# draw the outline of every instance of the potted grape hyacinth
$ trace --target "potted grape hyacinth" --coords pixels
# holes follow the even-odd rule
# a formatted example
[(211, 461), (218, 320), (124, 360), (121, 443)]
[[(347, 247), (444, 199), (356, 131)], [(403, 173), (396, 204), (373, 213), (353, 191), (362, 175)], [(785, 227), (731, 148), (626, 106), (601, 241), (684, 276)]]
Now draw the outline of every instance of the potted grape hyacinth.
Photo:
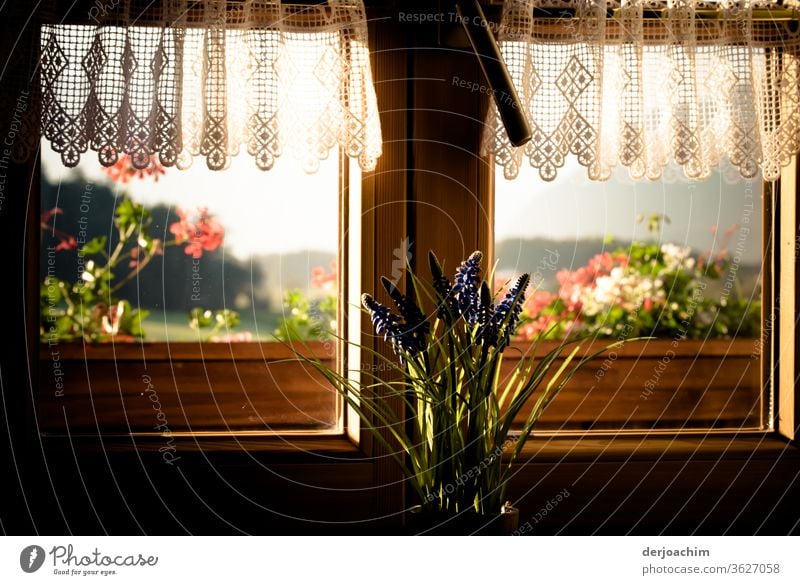
[[(508, 377), (500, 378), (503, 355), (517, 329), (530, 278), (526, 273), (512, 281), (501, 298), (497, 299), (481, 276), (482, 253), (476, 250), (459, 266), (451, 283), (433, 252), (428, 253), (432, 282), (428, 285), (408, 270), (415, 298), (404, 294), (385, 277), (381, 281), (396, 308), (396, 313), (367, 294), (362, 295), (362, 304), (369, 313), (377, 334), (392, 346), (397, 362), (368, 347), (358, 346), (385, 366), (360, 372), (360, 383), (306, 354), (294, 353), (323, 375), (364, 422), (366, 429), (392, 454), (420, 502), (406, 515), (412, 532), (430, 534), (509, 534), (517, 528), (518, 512), (505, 498), (512, 468), (543, 411), (580, 367), (620, 341), (592, 354), (577, 358), (580, 339), (568, 340), (542, 356), (536, 356), (536, 342)], [(398, 379), (384, 380), (377, 371), (400, 369)], [(387, 431), (397, 446), (390, 445), (383, 432)], [(571, 344), (574, 348), (564, 357), (564, 349)], [(399, 400), (404, 407), (396, 409), (391, 406)]]

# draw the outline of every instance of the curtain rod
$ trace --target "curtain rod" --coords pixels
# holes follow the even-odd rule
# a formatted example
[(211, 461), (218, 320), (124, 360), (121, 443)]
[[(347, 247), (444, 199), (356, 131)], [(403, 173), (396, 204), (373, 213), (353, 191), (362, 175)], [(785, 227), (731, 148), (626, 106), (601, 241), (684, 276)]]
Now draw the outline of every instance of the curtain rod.
[[(751, 10), (751, 20), (762, 22), (785, 22), (790, 21), (795, 22), (800, 21), (800, 11), (795, 8), (783, 8), (760, 8)], [(536, 7), (533, 11), (533, 17), (538, 20), (560, 20), (577, 19), (575, 8), (552, 8)], [(720, 9), (698, 9), (693, 10), (695, 17), (701, 20), (720, 20), (725, 18), (725, 11)], [(670, 8), (649, 8), (643, 10), (643, 18), (647, 20), (658, 20), (668, 18)], [(618, 20), (621, 18), (622, 8), (610, 8), (606, 10), (606, 19)]]
[[(774, 8), (756, 8), (751, 11), (753, 21), (800, 21), (800, 10), (795, 7), (787, 8), (782, 6)], [(535, 19), (576, 19), (576, 9), (564, 7), (535, 7), (532, 12)], [(713, 20), (722, 19), (725, 11), (717, 8), (698, 8), (694, 10), (695, 18)], [(647, 8), (643, 10), (643, 18), (655, 20), (665, 18), (669, 11), (668, 7), (662, 8)], [(322, 5), (327, 4), (327, 0), (283, 0), (282, 4), (309, 5)], [(490, 9), (501, 8), (505, 0), (479, 0), (480, 4)], [(365, 7), (386, 7), (386, 0), (364, 0)], [(621, 8), (608, 8), (606, 12), (606, 19), (618, 19)], [(399, 2), (388, 2), (392, 8), (396, 8)], [(238, 4), (237, 0), (232, 0), (231, 5)], [(203, 0), (198, 0), (199, 4)]]
[[(800, 24), (800, 7), (777, 6), (773, 8), (755, 8), (750, 11), (752, 22), (777, 24), (781, 23)], [(87, 10), (96, 5), (100, 0), (50, 0), (44, 4), (55, 9), (55, 14), (65, 15), (64, 23), (80, 23), (85, 17)], [(533, 7), (533, 18), (543, 24), (548, 22), (554, 24), (578, 19), (575, 7)], [(394, 11), (403, 9), (407, 11), (422, 11), (427, 9), (414, 3), (405, 3), (401, 0), (364, 0), (364, 4), (367, 8), (380, 10), (383, 14), (390, 14)], [(693, 11), (698, 21), (707, 21), (724, 20), (726, 11), (714, 8), (697, 8)], [(479, 4), (485, 8), (485, 12), (491, 16), (490, 20), (495, 22), (499, 19), (504, 0), (478, 0)], [(669, 9), (655, 6), (643, 9), (643, 18), (654, 23), (668, 19)], [(328, 0), (283, 0), (282, 4), (300, 6), (310, 6), (326, 5)], [(617, 21), (621, 20), (621, 8), (609, 6), (606, 10), (606, 20)], [(191, 13), (203, 4), (203, 0), (190, 0), (189, 7)], [(229, 7), (234, 10), (243, 4), (243, 0), (228, 0)], [(156, 10), (160, 2), (150, 2), (148, 7)], [(446, 0), (454, 5), (456, 0)], [(728, 18), (735, 20), (736, 16)]]

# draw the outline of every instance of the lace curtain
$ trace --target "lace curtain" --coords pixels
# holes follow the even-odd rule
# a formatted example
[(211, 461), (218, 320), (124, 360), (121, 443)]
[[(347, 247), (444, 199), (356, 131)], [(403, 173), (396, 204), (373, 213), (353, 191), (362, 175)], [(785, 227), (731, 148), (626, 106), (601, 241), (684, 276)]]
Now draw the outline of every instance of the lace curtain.
[(362, 0), (331, 0), (325, 5), (286, 5), (277, 0), (208, 0), (199, 3), (187, 0), (123, 0), (94, 5), (87, 16), (98, 26), (45, 24), (41, 36), (41, 67), (42, 131), (67, 166), (74, 167), (89, 148), (97, 152), (101, 165), (112, 166), (122, 154), (130, 155), (134, 167), (145, 168), (156, 155), (162, 165), (186, 168), (198, 154), (212, 170), (226, 169), (232, 157), (246, 150), (261, 170), (271, 169), (278, 157), (289, 155), (300, 159), (306, 172), (314, 172), (333, 147), (339, 147), (365, 170), (373, 169), (381, 152), (381, 133), (368, 53), (366, 17)]
[[(483, 142), (483, 154), (492, 153), (508, 179), (516, 177), (525, 158), (538, 172), (543, 181), (553, 181), (567, 156), (574, 155), (593, 180), (607, 180), (616, 165), (625, 166), (632, 178), (658, 179), (667, 165), (677, 164), (689, 179), (704, 179), (718, 166), (732, 164), (745, 179), (755, 176), (760, 169), (765, 180), (775, 180), (800, 145), (800, 35), (796, 21), (753, 19), (754, 12), (765, 8), (786, 7), (786, 3), (727, 0), (704, 2), (697, 0), (625, 0), (608, 3), (586, 0), (506, 0), (497, 37), (533, 131), (532, 141), (517, 149), (510, 144), (495, 108), (490, 110)], [(546, 18), (568, 10), (575, 18)], [(716, 11), (715, 18), (706, 18), (708, 10)], [(655, 10), (661, 17), (645, 18)]]

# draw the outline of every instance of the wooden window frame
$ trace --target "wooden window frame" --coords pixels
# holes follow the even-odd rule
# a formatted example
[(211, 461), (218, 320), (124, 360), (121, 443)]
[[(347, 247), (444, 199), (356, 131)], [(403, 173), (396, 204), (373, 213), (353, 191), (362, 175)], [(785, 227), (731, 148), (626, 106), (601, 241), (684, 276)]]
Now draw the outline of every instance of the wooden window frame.
[[(42, 338), (37, 352), (40, 389), (37, 407), (39, 427), (46, 435), (83, 434), (148, 436), (160, 434), (164, 428), (172, 435), (260, 436), (281, 435), (344, 435), (346, 422), (342, 399), (323, 384), (319, 376), (302, 364), (285, 363), (293, 354), (280, 342), (234, 342), (228, 343), (139, 341), (127, 343), (88, 344), (80, 341), (49, 344)], [(338, 168), (337, 262), (340, 267), (337, 295), (339, 299), (347, 298), (348, 268), (347, 217), (350, 168), (347, 157), (340, 150)], [(308, 349), (329, 365), (344, 369), (343, 353), (337, 342), (308, 342)], [(347, 336), (344, 302), (337, 304), (338, 335)], [(41, 164), (32, 168), (31, 185), (41, 185)], [(35, 218), (40, 214), (40, 199), (31, 205)], [(35, 257), (40, 249), (38, 240), (29, 252)], [(71, 386), (72, 392), (62, 392), (62, 384)], [(32, 223), (30, 229), (38, 231), (38, 223)], [(39, 303), (31, 297), (31, 307)]]
[[(480, 136), (463, 130), (470, 124), (463, 124), (457, 138), (451, 141), (462, 154), (454, 160), (443, 157), (436, 140), (424, 135), (441, 133), (441, 107), (428, 107), (427, 102), (441, 102), (441, 96), (424, 90), (420, 82), (402, 81), (398, 75), (412, 77), (421, 70), (437, 68), (435, 64), (387, 53), (397, 49), (397, 41), (404, 42), (400, 25), (388, 23), (378, 26), (373, 20), (370, 35), (378, 95), (381, 105), (384, 136), (384, 153), (376, 170), (362, 177), (362, 207), (369, 210), (362, 215), (363, 244), (361, 253), (363, 290), (379, 290), (378, 277), (392, 271), (393, 250), (404, 237), (412, 238), (419, 256), (429, 247), (452, 262), (472, 249), (481, 249), (493, 258), (494, 178), (493, 161), (476, 157)], [(796, 346), (796, 334), (789, 340), (794, 322), (791, 316), (798, 313), (797, 299), (787, 292), (799, 280), (794, 249), (798, 236), (795, 200), (797, 185), (797, 165), (794, 161), (780, 181), (780, 204), (765, 211), (765, 222), (773, 212), (781, 229), (775, 236), (780, 248), (772, 258), (765, 257), (765, 277), (772, 266), (773, 278), (764, 280), (763, 298), (771, 297), (771, 281), (780, 293), (780, 306), (774, 309), (779, 325), (776, 331), (766, 331), (764, 347), (780, 353), (783, 365), (764, 359), (766, 380), (774, 386), (776, 433), (795, 442), (800, 415), (796, 390), (790, 384), (798, 368), (794, 355), (781, 340)], [(454, 116), (481, 120), (488, 105), (487, 96), (479, 94), (450, 105)], [(452, 61), (479, 80), (480, 72), (468, 51), (459, 51)], [(347, 217), (347, 196), (349, 181), (346, 164), (342, 164), (340, 234), (347, 230), (341, 217)], [(437, 218), (428, 214), (431, 208), (450, 217), (462, 237), (453, 239), (451, 230), (437, 230)], [(455, 204), (446, 187), (454, 185), (472, 195), (471, 205)], [(348, 246), (340, 242), (340, 265), (344, 270), (340, 279), (340, 298), (347, 298), (345, 289)], [(38, 205), (28, 205), (29, 225), (38, 225)], [(38, 165), (34, 165), (28, 185), (38, 185)], [(251, 349), (231, 350), (231, 358), (253, 354)], [(343, 421), (335, 435), (342, 435), (353, 421)], [(366, 319), (361, 322), (362, 334), (370, 331), (369, 323)], [(410, 160), (426, 162), (411, 169)], [(119, 350), (123, 359), (131, 354), (125, 350)], [(36, 306), (30, 290), (29, 306)], [(346, 321), (340, 305), (340, 323)], [(409, 117), (408, 107), (412, 106), (415, 113)], [(441, 38), (441, 30), (436, 29), (436, 37)], [(157, 354), (164, 348), (153, 347)], [(370, 12), (382, 12), (377, 6)], [(428, 27), (428, 35), (437, 27)], [(29, 254), (37, 246), (29, 246)], [(341, 356), (336, 359), (344, 366)]]
[[(770, 376), (772, 353), (769, 341), (772, 323), (777, 310), (772, 301), (772, 289), (774, 234), (771, 216), (773, 198), (779, 198), (780, 185), (762, 181), (760, 190), (762, 199), (762, 286), (761, 312), (762, 330), (757, 338), (703, 339), (660, 339), (632, 341), (612, 353), (607, 353), (590, 362), (574, 376), (544, 414), (535, 435), (551, 436), (672, 435), (749, 433), (759, 434), (772, 429), (773, 391)], [(509, 356), (505, 365), (530, 351), (533, 341), (513, 340), (512, 347), (517, 353)], [(652, 376), (662, 362), (657, 389), (645, 394), (639, 382)], [(578, 356), (588, 354), (618, 339), (601, 337), (579, 351)], [(544, 341), (539, 343), (538, 353), (543, 354), (558, 347), (559, 341)], [(704, 371), (712, 373), (701, 388), (694, 383), (695, 376), (702, 376)], [(566, 429), (556, 424), (559, 416), (570, 421)], [(618, 380), (619, 386), (602, 385), (605, 379)], [(728, 359), (733, 366), (729, 369), (722, 366)], [(759, 366), (750, 367), (756, 358)], [(650, 429), (646, 426), (649, 421), (655, 423)], [(677, 395), (667, 395), (674, 389)], [(521, 415), (520, 424), (526, 419)]]
[[(220, 392), (215, 386), (213, 402), (202, 398), (195, 400), (191, 396), (202, 393), (203, 381), (180, 388), (180, 377), (173, 375), (173, 384), (164, 375), (161, 381), (159, 398), (166, 399), (177, 412), (171, 419), (182, 419), (175, 436), (269, 436), (276, 435), (341, 437), (347, 434), (353, 423), (340, 397), (323, 388), (318, 376), (301, 385), (292, 384), (287, 397), (269, 368), (287, 369), (293, 365), (275, 363), (293, 356), (280, 342), (243, 342), (214, 344), (195, 342), (142, 342), (89, 345), (81, 342), (61, 343), (52, 349), (41, 339), (36, 351), (40, 383), (46, 379), (36, 406), (40, 428), (47, 434), (58, 435), (91, 432), (102, 434), (133, 434), (141, 437), (159, 433), (146, 430), (146, 416), (131, 427), (131, 421), (118, 419), (109, 429), (102, 426), (103, 414), (95, 412), (95, 407), (107, 408), (110, 414), (114, 398), (129, 406), (140, 393), (136, 383), (122, 385), (118, 364), (126, 370), (139, 368), (146, 374), (147, 364), (169, 364), (170, 369), (189, 370), (201, 363), (206, 373), (206, 391), (210, 391), (213, 385), (208, 373), (231, 364), (231, 370), (226, 374), (239, 383)], [(345, 153), (338, 149), (338, 190), (339, 196), (337, 226), (338, 241), (337, 260), (339, 266), (337, 316), (338, 336), (348, 337), (347, 308), (341, 300), (348, 298), (348, 272), (350, 263), (347, 226), (352, 165)], [(55, 366), (85, 375), (81, 382), (80, 398), (71, 409), (82, 414), (77, 417), (61, 416), (60, 392), (54, 385), (63, 383), (61, 378), (50, 375)], [(326, 429), (298, 424), (265, 424), (265, 420), (274, 421), (293, 416), (314, 418), (314, 402), (330, 402)], [(344, 372), (345, 356), (340, 343), (307, 343), (314, 355)], [(256, 406), (259, 377), (273, 377), (276, 402)], [(68, 7), (63, 23), (76, 25), (90, 25), (87, 8), (82, 5)], [(114, 382), (102, 377), (99, 384), (93, 383), (89, 369), (83, 362), (114, 370)], [(41, 198), (29, 201), (29, 227), (32, 232), (38, 232)], [(31, 240), (29, 246), (28, 271), (38, 270), (39, 242)], [(41, 165), (37, 162), (26, 171), (33, 189), (38, 191), (41, 180)], [(250, 422), (241, 416), (246, 409), (234, 403), (243, 401), (251, 413)], [(39, 303), (29, 290), (29, 307)], [(305, 373), (310, 369), (298, 363), (294, 368)], [(141, 411), (142, 405), (130, 407), (130, 412)], [(38, 325), (31, 335), (39, 339)], [(182, 401), (180, 393), (188, 395)]]

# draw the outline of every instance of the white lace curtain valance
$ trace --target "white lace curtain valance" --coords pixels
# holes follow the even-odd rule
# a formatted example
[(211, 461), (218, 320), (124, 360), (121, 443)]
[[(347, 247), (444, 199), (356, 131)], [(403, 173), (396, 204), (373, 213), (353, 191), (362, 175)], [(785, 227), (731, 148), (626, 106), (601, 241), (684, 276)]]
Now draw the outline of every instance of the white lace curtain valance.
[(133, 166), (144, 169), (155, 156), (165, 166), (187, 167), (198, 154), (213, 171), (226, 168), (233, 157), (245, 150), (261, 170), (271, 169), (278, 157), (288, 155), (300, 159), (306, 172), (314, 172), (333, 147), (339, 147), (365, 170), (373, 169), (381, 152), (381, 133), (369, 59), (366, 19), (362, 0), (331, 0), (325, 5), (286, 5), (277, 0), (207, 1), (171, 0), (162, 1), (120, 0), (88, 14), (95, 25), (47, 24), (42, 27), (40, 72), (42, 132), (67, 166), (75, 166), (87, 150), (97, 151), (101, 165), (112, 166), (122, 154), (130, 155)]
[[(506, 0), (498, 33), (499, 44), (533, 131), (532, 141), (517, 149), (510, 144), (495, 108), (490, 110), (482, 151), (493, 154), (507, 178), (515, 178), (525, 158), (546, 182), (554, 179), (567, 156), (574, 155), (593, 180), (608, 180), (615, 165), (626, 167), (633, 178), (659, 178), (667, 164), (678, 164), (690, 179), (704, 179), (720, 164), (733, 164), (744, 178), (754, 177), (760, 169), (765, 180), (775, 180), (800, 145), (800, 34), (797, 21), (753, 19), (754, 11), (783, 6), (787, 3), (728, 0), (709, 2), (694, 0), (625, 0), (609, 3), (586, 0)], [(568, 10), (575, 18), (545, 18), (545, 8), (551, 16)], [(700, 12), (717, 9), (714, 19)], [(654, 11), (660, 12), (660, 18), (645, 17)]]

